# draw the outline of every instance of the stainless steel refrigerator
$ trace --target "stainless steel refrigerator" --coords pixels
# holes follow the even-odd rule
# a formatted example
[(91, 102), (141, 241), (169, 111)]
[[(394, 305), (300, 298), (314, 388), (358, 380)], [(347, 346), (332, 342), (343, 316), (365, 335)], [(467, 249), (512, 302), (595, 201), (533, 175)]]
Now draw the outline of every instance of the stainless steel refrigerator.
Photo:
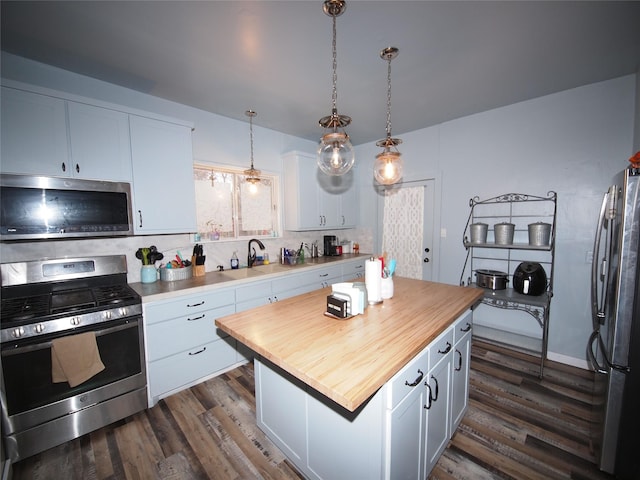
[(640, 252), (640, 169), (632, 165), (616, 176), (604, 197), (598, 221), (593, 253), (591, 297), (593, 324), (593, 330), (587, 349), (588, 358), (596, 373), (594, 393), (595, 414), (594, 445), (601, 470), (615, 475), (621, 479), (640, 479), (640, 456), (634, 446), (640, 426), (638, 407), (640, 403), (640, 267), (638, 259)]

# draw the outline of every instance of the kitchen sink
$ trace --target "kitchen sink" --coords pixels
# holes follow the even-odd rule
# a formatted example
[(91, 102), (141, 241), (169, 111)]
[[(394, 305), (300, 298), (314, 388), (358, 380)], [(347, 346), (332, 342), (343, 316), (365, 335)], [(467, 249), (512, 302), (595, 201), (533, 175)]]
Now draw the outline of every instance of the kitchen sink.
[(220, 275), (225, 278), (231, 280), (237, 280), (258, 277), (267, 273), (259, 271), (255, 268), (240, 268), (242, 269), (229, 270), (225, 270), (222, 272), (220, 272)]

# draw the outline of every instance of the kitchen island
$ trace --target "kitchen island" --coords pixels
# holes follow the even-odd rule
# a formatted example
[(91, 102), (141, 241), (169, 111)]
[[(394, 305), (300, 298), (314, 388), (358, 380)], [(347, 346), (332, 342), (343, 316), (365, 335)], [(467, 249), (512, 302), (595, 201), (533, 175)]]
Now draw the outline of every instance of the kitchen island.
[(482, 297), (482, 292), (477, 289), (395, 277), (395, 295), (381, 304), (368, 307), (364, 314), (342, 320), (325, 317), (327, 288), (217, 319), (216, 326), (255, 351), (256, 398), (257, 422), (305, 476), (312, 478), (396, 478), (415, 471), (415, 478), (424, 478), (446, 444), (461, 416), (456, 404), (466, 408), (468, 376), (456, 385), (455, 372), (468, 372), (468, 364), (472, 308)]

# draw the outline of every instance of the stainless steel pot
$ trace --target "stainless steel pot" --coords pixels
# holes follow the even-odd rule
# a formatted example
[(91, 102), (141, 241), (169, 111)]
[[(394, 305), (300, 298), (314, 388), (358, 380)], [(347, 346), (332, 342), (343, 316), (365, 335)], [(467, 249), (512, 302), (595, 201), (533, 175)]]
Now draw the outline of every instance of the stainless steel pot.
[(506, 289), (509, 278), (509, 274), (504, 272), (493, 270), (480, 269), (475, 272), (477, 277), (476, 283), (479, 287), (486, 288), (493, 290), (502, 290)]

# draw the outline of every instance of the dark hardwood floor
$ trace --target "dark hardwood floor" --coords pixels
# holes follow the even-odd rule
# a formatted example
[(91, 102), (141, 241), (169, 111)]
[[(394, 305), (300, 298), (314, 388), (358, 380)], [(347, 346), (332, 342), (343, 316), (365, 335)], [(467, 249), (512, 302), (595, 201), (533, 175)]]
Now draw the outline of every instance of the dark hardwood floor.
[[(300, 475), (256, 426), (253, 367), (246, 365), (160, 401), (155, 407), (85, 436), (17, 463), (14, 467), (13, 478), (17, 480), (59, 479), (106, 480), (137, 479), (300, 479)], [(589, 446), (592, 376), (589, 372), (548, 362), (543, 380), (538, 379), (538, 358), (473, 340), (469, 409), (458, 430), (431, 475), (431, 479), (540, 479), (609, 480), (613, 478), (598, 472)]]

